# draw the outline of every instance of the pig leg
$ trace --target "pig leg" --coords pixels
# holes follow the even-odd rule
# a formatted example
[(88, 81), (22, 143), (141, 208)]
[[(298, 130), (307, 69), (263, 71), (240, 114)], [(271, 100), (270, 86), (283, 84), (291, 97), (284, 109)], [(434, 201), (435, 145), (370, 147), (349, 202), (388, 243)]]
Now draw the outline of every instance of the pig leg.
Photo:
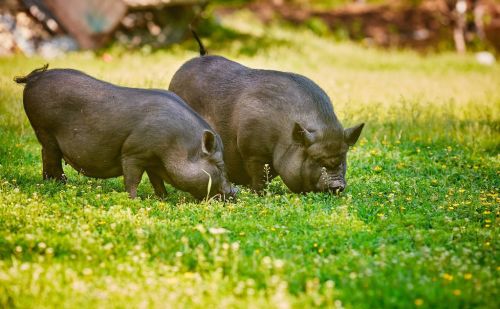
[(66, 177), (64, 174), (62, 166), (62, 158), (63, 156), (55, 138), (47, 133), (38, 131), (37, 136), (42, 146), (43, 177), (44, 180), (53, 179), (64, 182), (66, 181)]
[(161, 198), (165, 198), (167, 196), (167, 192), (165, 188), (163, 179), (152, 171), (150, 170), (146, 170), (147, 174), (157, 196)]
[(122, 166), (124, 178), (125, 188), (128, 193), (130, 198), (133, 199), (137, 197), (137, 188), (141, 180), (144, 169), (143, 167), (139, 165), (133, 160), (122, 159)]

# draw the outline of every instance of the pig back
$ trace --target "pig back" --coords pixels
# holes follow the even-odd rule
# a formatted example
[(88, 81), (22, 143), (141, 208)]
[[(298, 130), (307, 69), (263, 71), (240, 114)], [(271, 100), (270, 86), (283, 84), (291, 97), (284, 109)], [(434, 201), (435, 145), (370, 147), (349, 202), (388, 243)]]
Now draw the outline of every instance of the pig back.
[[(196, 141), (200, 139), (202, 128), (207, 126), (174, 94), (164, 91), (120, 87), (98, 80), (78, 71), (70, 70), (48, 70), (34, 82), (27, 84), (24, 93), (24, 104), (26, 112), (35, 131), (47, 132), (55, 138), (65, 158), (77, 170), (87, 171), (86, 175), (98, 177), (111, 177), (119, 175), (120, 160), (127, 140), (134, 138), (132, 148), (138, 152), (151, 153), (164, 142), (173, 140), (178, 144), (195, 143), (192, 141), (197, 132)], [(116, 172), (108, 174), (110, 170)]]

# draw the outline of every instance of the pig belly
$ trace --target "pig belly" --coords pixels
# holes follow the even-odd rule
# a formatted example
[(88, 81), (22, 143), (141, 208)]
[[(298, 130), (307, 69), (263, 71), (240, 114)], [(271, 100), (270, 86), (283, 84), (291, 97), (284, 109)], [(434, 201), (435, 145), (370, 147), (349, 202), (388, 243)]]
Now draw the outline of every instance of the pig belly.
[(112, 178), (120, 176), (123, 174), (121, 163), (119, 164), (110, 164), (108, 163), (106, 167), (93, 165), (88, 164), (88, 162), (81, 159), (82, 158), (77, 158), (72, 160), (63, 154), (63, 157), (66, 163), (73, 167), (77, 171), (82, 174), (89, 177), (98, 178)]
[(107, 143), (101, 143), (93, 141), (77, 139), (67, 140), (58, 136), (57, 140), (65, 161), (67, 163), (80, 173), (86, 176), (97, 178), (108, 178), (117, 177), (123, 174), (121, 159), (120, 146)]

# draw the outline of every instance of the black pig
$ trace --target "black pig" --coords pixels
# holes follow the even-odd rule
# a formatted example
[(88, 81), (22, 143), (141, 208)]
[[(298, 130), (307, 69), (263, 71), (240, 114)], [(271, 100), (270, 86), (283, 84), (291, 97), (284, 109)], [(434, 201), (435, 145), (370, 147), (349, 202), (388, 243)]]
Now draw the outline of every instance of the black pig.
[(224, 156), (229, 178), (234, 183), (248, 185), (258, 191), (264, 187), (264, 165), (269, 164), (271, 176), (279, 175), (287, 186), (294, 192), (325, 191), (339, 192), (345, 189), (346, 157), (348, 148), (356, 143), (365, 124), (361, 124), (345, 130), (335, 115), (330, 99), (324, 91), (310, 79), (297, 74), (268, 70), (252, 69), (219, 56), (206, 56), (204, 47), (198, 37), (194, 34), (200, 46), (200, 57), (189, 60), (176, 72), (168, 88), (181, 97), (213, 127), (222, 138), (224, 145)]
[[(120, 87), (96, 79), (76, 70), (66, 69), (56, 69), (48, 70), (46, 66), (32, 72), (27, 76), (14, 78), (17, 83), (26, 84), (23, 97), (24, 108), (37, 137), (42, 146), (43, 178), (65, 181), (61, 160), (62, 158), (75, 169), (87, 176), (98, 178), (109, 178), (123, 175), (126, 189), (132, 199), (136, 197), (138, 185), (144, 172), (147, 173), (157, 195), (163, 197), (166, 193), (164, 181), (179, 189), (190, 193), (199, 199), (217, 194), (232, 195), (234, 191), (226, 180), (225, 169), (223, 161), (223, 147), (220, 138), (208, 124), (176, 95), (167, 91)], [(211, 177), (211, 191), (209, 194), (207, 184)]]

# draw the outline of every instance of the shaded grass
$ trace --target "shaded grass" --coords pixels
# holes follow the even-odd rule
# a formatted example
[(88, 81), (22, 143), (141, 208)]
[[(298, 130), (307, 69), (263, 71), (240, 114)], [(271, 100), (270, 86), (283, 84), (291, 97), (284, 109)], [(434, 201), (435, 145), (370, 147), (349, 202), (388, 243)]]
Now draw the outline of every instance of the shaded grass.
[[(347, 127), (361, 121), (368, 123), (361, 139), (349, 154), (348, 189), (339, 197), (322, 194), (292, 195), (278, 179), (269, 184), (265, 196), (257, 196), (243, 188), (238, 203), (197, 203), (187, 194), (168, 188), (169, 196), (166, 201), (158, 201), (146, 180), (141, 183), (138, 200), (130, 201), (123, 189), (122, 179), (98, 180), (83, 177), (67, 166), (68, 185), (41, 181), (40, 149), (22, 109), (22, 88), (11, 81), (14, 75), (22, 75), (43, 64), (43, 59), (18, 57), (0, 58), (0, 305), (4, 307), (128, 307), (132, 306), (171, 307), (286, 307), (341, 306), (358, 308), (399, 307), (498, 307), (498, 260), (499, 148), (500, 66), (484, 67), (475, 63), (473, 57), (442, 54), (423, 57), (407, 51), (382, 52), (316, 37), (310, 32), (273, 25), (266, 29), (242, 15), (224, 19), (225, 26), (250, 38), (263, 36), (286, 44), (271, 44), (241, 55), (242, 42), (222, 43), (206, 39), (211, 52), (222, 54), (251, 66), (298, 72), (311, 78), (323, 87), (331, 97), (337, 113)], [(126, 52), (118, 47), (111, 48), (112, 62), (104, 62), (100, 55), (82, 52), (51, 61), (51, 67), (73, 67), (118, 84), (142, 87), (166, 88), (173, 73), (186, 60), (196, 55), (189, 43), (150, 53), (143, 51)]]

